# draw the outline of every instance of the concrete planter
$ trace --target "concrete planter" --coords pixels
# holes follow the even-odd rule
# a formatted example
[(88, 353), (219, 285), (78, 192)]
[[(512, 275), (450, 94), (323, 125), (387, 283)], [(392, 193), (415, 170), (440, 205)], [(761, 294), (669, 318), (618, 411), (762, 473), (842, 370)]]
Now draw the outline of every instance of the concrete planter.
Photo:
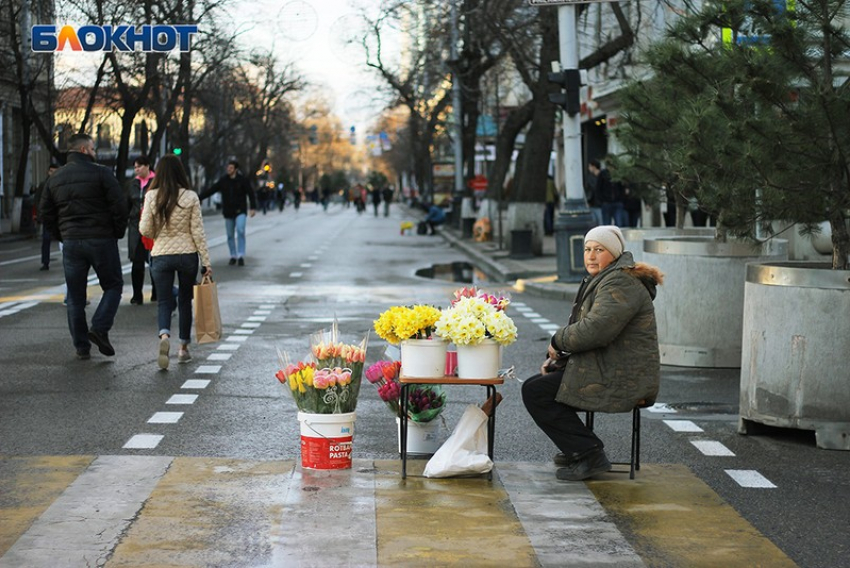
[(624, 228), (622, 231), (625, 241), (625, 250), (632, 252), (635, 262), (643, 261), (643, 243), (645, 240), (663, 237), (688, 236), (700, 236), (713, 237), (715, 233), (715, 229), (710, 227), (688, 227), (680, 229), (673, 227), (650, 227), (646, 228)]
[(752, 421), (766, 425), (816, 431), (816, 446), (827, 449), (850, 450), (850, 319), (850, 271), (831, 270), (828, 264), (805, 262), (749, 264), (746, 274), (741, 372), (740, 433), (750, 433)]
[(532, 230), (532, 250), (534, 255), (538, 256), (542, 255), (543, 247), (543, 221), (545, 204), (534, 202), (518, 202), (509, 204), (505, 224), (504, 234), (506, 249), (511, 250), (511, 231), (516, 230)]
[(659, 289), (655, 304), (662, 364), (690, 367), (737, 368), (741, 363), (741, 347), (743, 316), (744, 284), (747, 264), (751, 262), (787, 260), (786, 241), (775, 239), (760, 247), (740, 241), (720, 243), (710, 237), (685, 236), (658, 238), (644, 241), (644, 261), (659, 268), (665, 275), (665, 283)]

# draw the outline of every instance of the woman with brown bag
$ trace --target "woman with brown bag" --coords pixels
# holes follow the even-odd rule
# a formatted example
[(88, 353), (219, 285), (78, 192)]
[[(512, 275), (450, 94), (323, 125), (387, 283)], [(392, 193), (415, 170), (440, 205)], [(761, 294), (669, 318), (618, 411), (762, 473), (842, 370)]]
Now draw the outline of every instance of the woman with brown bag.
[(172, 290), (176, 275), (178, 282), (178, 296), (176, 301), (173, 294), (158, 294), (158, 318), (159, 338), (158, 363), (161, 369), (167, 370), (169, 363), (172, 312), (177, 304), (179, 320), (179, 340), (178, 363), (185, 363), (191, 360), (188, 348), (191, 339), (193, 290), (199, 267), (199, 260), (205, 274), (212, 274), (198, 195), (193, 191), (180, 159), (173, 155), (166, 155), (159, 161), (154, 179), (149, 190), (146, 194), (140, 222), (141, 235), (154, 239), (151, 263), (156, 290)]

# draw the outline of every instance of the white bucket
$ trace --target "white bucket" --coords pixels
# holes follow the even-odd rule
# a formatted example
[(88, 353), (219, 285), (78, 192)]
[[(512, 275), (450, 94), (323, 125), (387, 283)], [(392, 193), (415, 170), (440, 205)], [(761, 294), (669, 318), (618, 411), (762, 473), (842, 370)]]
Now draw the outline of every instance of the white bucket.
[(352, 446), (356, 413), (324, 414), (318, 414), (298, 412), (298, 419), (300, 423), (302, 467), (312, 469), (350, 469), (352, 464)]
[(485, 339), (482, 343), (475, 345), (457, 345), (457, 360), (458, 378), (465, 379), (489, 379), (497, 377), (500, 366), (500, 356), (501, 346), (495, 341), (491, 339)]
[(445, 375), (447, 342), (442, 340), (413, 339), (401, 341), (401, 374), (406, 377), (421, 378), (441, 378)]
[[(407, 437), (407, 450), (408, 454), (433, 455), (441, 445), (439, 439), (441, 428), (439, 417), (429, 422), (423, 423), (416, 422), (412, 420), (407, 421), (408, 428)], [(398, 450), (401, 455), (401, 445), (400, 418), (396, 417), (396, 421), (399, 429), (398, 442)]]

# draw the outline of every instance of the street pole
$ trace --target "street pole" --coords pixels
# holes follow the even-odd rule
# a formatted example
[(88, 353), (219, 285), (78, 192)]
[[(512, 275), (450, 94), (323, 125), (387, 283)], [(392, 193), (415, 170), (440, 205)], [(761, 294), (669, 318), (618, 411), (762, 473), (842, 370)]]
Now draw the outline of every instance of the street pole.
[[(563, 162), (565, 189), (555, 224), (555, 230), (558, 276), (558, 282), (579, 282), (586, 274), (583, 262), (584, 234), (595, 225), (584, 195), (583, 181), (580, 114), (571, 115), (562, 110)], [(562, 70), (578, 70), (578, 46), (575, 3), (558, 5), (559, 47)]]
[(462, 100), (461, 80), (458, 70), (458, 58), (457, 45), (459, 40), (457, 0), (451, 0), (451, 41), (450, 58), (453, 62), (452, 75), (453, 136), (455, 141), (454, 146), (454, 189), (452, 203), (452, 216), (457, 228), (461, 228), (461, 213), (465, 209), (466, 201), (464, 195), (465, 189), (463, 179), (463, 149)]

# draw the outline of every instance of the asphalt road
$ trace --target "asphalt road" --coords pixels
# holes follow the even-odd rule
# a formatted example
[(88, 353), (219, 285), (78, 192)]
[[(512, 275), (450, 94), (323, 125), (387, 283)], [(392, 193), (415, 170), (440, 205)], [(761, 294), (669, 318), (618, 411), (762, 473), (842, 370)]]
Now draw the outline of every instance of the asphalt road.
[[(154, 455), (276, 459), (294, 458), (299, 454), (299, 433), (293, 401), (275, 378), (278, 348), (299, 359), (309, 352), (309, 334), (329, 326), (336, 317), (346, 340), (359, 340), (372, 329), (372, 322), (388, 306), (423, 302), (444, 306), (460, 283), (417, 277), (416, 270), (468, 259), (439, 237), (399, 235), (399, 222), (412, 217), (395, 205), (389, 219), (333, 205), (328, 211), (307, 203), (297, 213), (290, 209), (249, 218), (247, 266), (229, 266), (222, 218), (214, 212), (204, 217), (226, 333), (248, 330), (228, 358), (208, 360), (216, 346), (193, 346), (194, 362), (162, 372), (157, 367), (156, 305), (130, 306), (129, 274), (125, 278), (125, 293), (111, 337), (118, 355), (106, 359), (94, 349), (91, 361), (76, 361), (62, 303), (61, 259), (55, 245), (50, 272), (39, 272), (39, 240), (0, 240), (0, 455)], [(779, 429), (748, 436), (738, 434), (738, 370), (689, 369), (664, 367), (660, 407), (644, 413), (641, 462), (684, 464), (800, 566), (830, 568), (850, 565), (850, 475), (850, 454), (816, 449), (813, 433)], [(490, 282), (481, 274), (480, 287), (512, 293), (520, 339), (503, 354), (520, 379), (536, 372), (550, 335), (541, 322), (563, 323), (570, 308), (563, 302), (510, 291), (509, 283)], [(549, 461), (555, 450), (522, 409), (519, 380), (505, 383), (497, 420), (496, 461)], [(398, 458), (395, 420), (369, 384), (363, 384), (358, 412), (354, 458), (393, 459)], [(597, 416), (597, 428), (612, 458), (627, 457), (629, 415)], [(481, 388), (451, 387), (445, 418), (444, 437), (468, 404), (481, 403)], [(202, 369), (217, 379), (190, 404), (165, 404), (189, 380), (204, 380)], [(125, 444), (140, 433), (163, 436), (151, 449), (126, 449)], [(176, 425), (150, 425), (148, 419), (163, 410), (185, 413)], [(385, 344), (371, 332), (367, 364), (381, 357)], [(268, 315), (253, 315), (261, 305), (273, 306)], [(677, 431), (683, 420), (693, 423), (692, 431)], [(94, 304), (99, 297), (99, 287), (88, 288)], [(750, 472), (736, 480), (734, 471)]]

